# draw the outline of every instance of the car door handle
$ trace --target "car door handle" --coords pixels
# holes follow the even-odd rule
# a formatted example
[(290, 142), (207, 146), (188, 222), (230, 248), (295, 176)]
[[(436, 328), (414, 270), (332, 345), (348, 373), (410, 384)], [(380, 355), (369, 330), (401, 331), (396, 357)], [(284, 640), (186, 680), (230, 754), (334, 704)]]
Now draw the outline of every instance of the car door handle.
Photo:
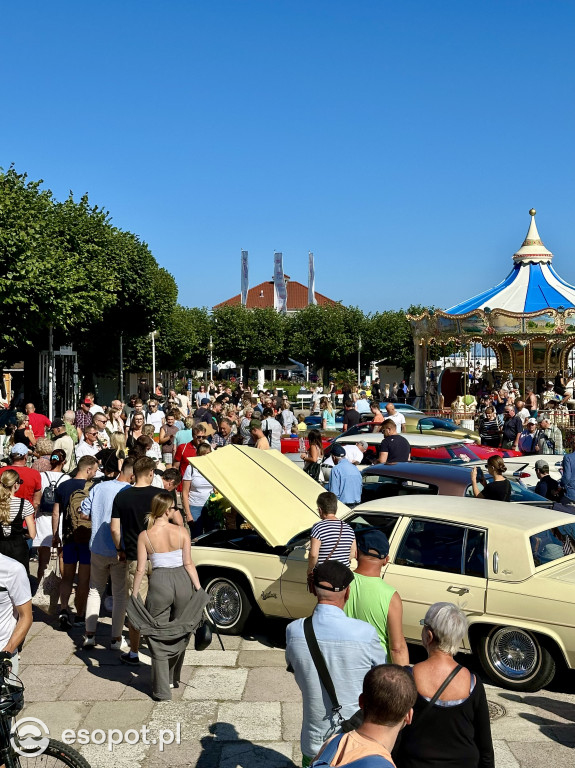
[(463, 594), (469, 593), (469, 589), (452, 585), (447, 588), (448, 593), (449, 592), (454, 593), (459, 595), (460, 596), (465, 595)]

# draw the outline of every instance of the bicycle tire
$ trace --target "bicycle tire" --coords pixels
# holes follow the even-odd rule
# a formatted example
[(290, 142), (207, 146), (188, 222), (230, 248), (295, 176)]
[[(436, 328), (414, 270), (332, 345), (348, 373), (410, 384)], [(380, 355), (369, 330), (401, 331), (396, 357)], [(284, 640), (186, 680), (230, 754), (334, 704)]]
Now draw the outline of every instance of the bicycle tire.
[(59, 768), (62, 766), (69, 768), (91, 768), (90, 765), (83, 756), (70, 746), (51, 738), (47, 747), (43, 753), (39, 755), (28, 757), (14, 754), (13, 758), (15, 766), (19, 766), (19, 768)]

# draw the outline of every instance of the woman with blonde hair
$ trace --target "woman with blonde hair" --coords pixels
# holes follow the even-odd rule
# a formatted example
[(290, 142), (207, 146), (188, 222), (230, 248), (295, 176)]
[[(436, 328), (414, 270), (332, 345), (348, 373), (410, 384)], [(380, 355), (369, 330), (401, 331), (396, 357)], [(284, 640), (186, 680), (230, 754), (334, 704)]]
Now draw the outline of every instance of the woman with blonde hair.
[[(194, 593), (201, 588), (197, 572), (191, 558), (191, 542), (189, 533), (180, 525), (175, 524), (177, 511), (172, 495), (166, 492), (161, 492), (152, 499), (150, 514), (146, 517), (147, 527), (138, 537), (137, 552), (137, 565), (132, 594), (137, 595), (149, 558), (152, 566), (145, 606), (152, 619), (159, 625), (178, 624)], [(174, 653), (166, 654), (160, 643), (149, 642), (152, 658), (152, 676), (153, 698), (157, 700), (171, 700), (171, 687), (178, 687), (185, 652), (192, 630), (170, 640)]]
[(36, 444), (36, 438), (35, 438), (29, 422), (29, 418), (27, 414), (19, 413), (17, 415), (17, 426), (14, 435), (14, 444), (21, 443), (32, 449)]
[(96, 455), (102, 470), (106, 476), (115, 478), (120, 472), (123, 462), (126, 457), (128, 452), (126, 444), (126, 436), (122, 433), (113, 432), (110, 438), (110, 447), (100, 450)]
[(126, 436), (128, 449), (133, 448), (137, 440), (143, 433), (143, 429), (145, 421), (145, 416), (141, 413), (134, 413), (129, 427), (126, 427)]
[(110, 408), (107, 413), (108, 421), (107, 430), (113, 434), (120, 433), (124, 434), (124, 423), (121, 417), (121, 410), (117, 408)]
[(54, 449), (54, 443), (50, 438), (42, 437), (37, 439), (34, 452), (37, 457), (33, 463), (31, 468), (39, 472), (50, 471), (51, 468), (50, 457)]
[(335, 414), (331, 401), (328, 398), (324, 397), (320, 401), (320, 409), (322, 413), (322, 429), (327, 430), (336, 429)]
[[(36, 526), (34, 518), (34, 509), (29, 500), (15, 497), (22, 483), (20, 476), (16, 470), (9, 469), (0, 474), (0, 553), (19, 561), (29, 573), (29, 551), (26, 539), (28, 534), (33, 539), (36, 535)], [(26, 520), (27, 530), (22, 524)]]

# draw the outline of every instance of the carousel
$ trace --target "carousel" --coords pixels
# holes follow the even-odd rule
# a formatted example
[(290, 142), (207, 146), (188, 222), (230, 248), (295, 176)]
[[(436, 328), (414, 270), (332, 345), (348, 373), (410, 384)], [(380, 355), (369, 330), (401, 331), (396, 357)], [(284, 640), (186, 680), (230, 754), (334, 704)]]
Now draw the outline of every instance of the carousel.
[[(553, 255), (542, 243), (535, 221), (536, 210), (532, 209), (529, 230), (521, 248), (513, 255), (513, 266), (506, 278), (499, 284), (447, 310), (427, 310), (420, 316), (408, 315), (415, 343), (415, 384), (418, 397), (424, 397), (426, 390), (426, 377), (429, 346), (434, 345), (445, 348), (449, 345), (462, 351), (469, 363), (471, 350), (481, 345), (493, 359), (493, 370), (490, 365), (483, 368), (487, 375), (504, 380), (510, 376), (523, 383), (523, 395), (527, 386), (533, 386), (537, 376), (542, 374), (546, 380), (568, 367), (569, 354), (575, 346), (575, 287), (570, 285), (557, 274), (552, 265)], [(446, 403), (451, 394), (445, 392)], [(464, 377), (467, 383), (467, 364)]]

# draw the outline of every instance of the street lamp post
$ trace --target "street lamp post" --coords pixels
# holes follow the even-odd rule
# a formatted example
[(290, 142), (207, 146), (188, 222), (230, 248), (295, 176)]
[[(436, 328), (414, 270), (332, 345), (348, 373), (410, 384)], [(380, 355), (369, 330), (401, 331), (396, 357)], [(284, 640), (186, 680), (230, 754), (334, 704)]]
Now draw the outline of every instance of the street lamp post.
[(361, 363), (361, 352), (362, 346), (361, 335), (359, 335), (358, 340), (358, 371), (357, 375), (358, 389), (361, 385), (361, 375), (360, 371)]
[(214, 346), (211, 334), (210, 337), (208, 347), (210, 355), (210, 382), (213, 381), (213, 352)]
[(155, 396), (156, 378), (156, 367), (155, 350), (155, 346), (156, 330), (153, 330), (150, 335), (152, 346), (152, 388), (153, 396)]

